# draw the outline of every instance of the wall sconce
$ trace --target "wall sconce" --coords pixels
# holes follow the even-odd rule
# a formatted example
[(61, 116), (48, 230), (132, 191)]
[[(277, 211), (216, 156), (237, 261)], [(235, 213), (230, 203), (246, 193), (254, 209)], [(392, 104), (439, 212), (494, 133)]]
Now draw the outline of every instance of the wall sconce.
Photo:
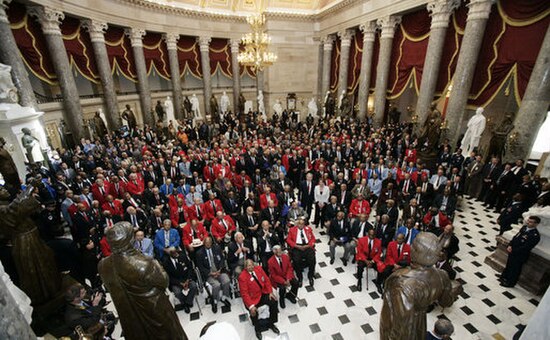
[(446, 130), (444, 131), (448, 130), (448, 124), (447, 120), (445, 120), (441, 123), (440, 128), (442, 130)]
[(507, 142), (508, 149), (512, 152), (514, 152), (519, 144), (519, 133), (516, 131), (515, 131), (508, 135)]

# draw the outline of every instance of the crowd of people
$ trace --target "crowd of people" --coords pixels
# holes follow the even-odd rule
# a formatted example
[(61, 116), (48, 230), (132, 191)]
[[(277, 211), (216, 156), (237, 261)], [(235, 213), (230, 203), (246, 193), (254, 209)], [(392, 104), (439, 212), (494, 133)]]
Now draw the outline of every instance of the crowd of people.
[[(439, 236), (442, 252), (437, 266), (455, 277), (451, 261), (459, 249), (459, 240), (454, 234), (453, 219), (464, 195), (481, 200), (487, 206), (498, 210), (501, 233), (511, 228), (523, 212), (534, 204), (549, 205), (550, 185), (547, 180), (531, 176), (520, 159), (513, 164), (501, 164), (496, 157), (484, 165), (480, 154), (465, 155), (445, 140), (437, 149), (437, 164), (425, 164), (421, 157), (424, 145), (414, 134), (412, 124), (387, 124), (380, 128), (349, 119), (315, 120), (310, 117), (303, 121), (285, 111), (281, 117), (275, 115), (265, 123), (256, 114), (224, 115), (218, 124), (185, 122), (112, 132), (94, 139), (83, 139), (72, 149), (59, 149), (47, 167), (38, 165), (30, 169), (28, 177), (42, 182), (35, 189), (45, 209), (37, 217), (41, 236), (54, 251), (60, 270), (70, 271), (72, 276), (83, 284), (99, 290), (102, 285), (97, 269), (98, 260), (111, 255), (104, 231), (120, 221), (128, 221), (135, 229), (135, 248), (161, 261), (170, 279), (169, 287), (179, 302), (177, 307), (189, 313), (200, 289), (206, 286), (212, 310), (215, 314), (220, 303), (229, 308), (238, 289), (260, 338), (262, 330), (269, 328), (278, 333), (276, 325), (278, 308), (285, 308), (286, 301), (296, 304), (306, 271), (309, 286), (315, 285), (316, 242), (329, 243), (331, 266), (338, 259), (346, 268), (349, 261), (357, 267), (357, 290), (362, 291), (364, 271), (373, 268), (378, 275), (373, 280), (379, 292), (383, 292), (384, 280), (394, 271), (410, 264), (410, 246), (419, 231), (432, 232)], [(316, 230), (326, 230), (327, 239), (318, 240)]]

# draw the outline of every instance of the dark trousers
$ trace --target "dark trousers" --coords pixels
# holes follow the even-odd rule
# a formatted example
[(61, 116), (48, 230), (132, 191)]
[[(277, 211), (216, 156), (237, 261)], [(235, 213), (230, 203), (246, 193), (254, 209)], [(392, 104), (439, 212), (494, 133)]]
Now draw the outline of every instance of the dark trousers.
[(518, 256), (513, 254), (509, 254), (506, 265), (502, 273), (501, 278), (511, 285), (515, 285), (518, 281), (521, 273), (523, 264), (527, 261), (528, 257), (524, 256)]
[(189, 291), (187, 295), (183, 295), (183, 288), (179, 285), (174, 285), (170, 287), (170, 289), (178, 299), (181, 303), (191, 307), (193, 306), (193, 300), (195, 296), (198, 292), (198, 288), (196, 283), (190, 280), (189, 285)]
[[(367, 263), (363, 261), (358, 261), (357, 264), (357, 276), (358, 280), (361, 280), (362, 278), (363, 272), (365, 268), (366, 266), (367, 268)], [(371, 268), (377, 269), (376, 268), (376, 262), (372, 262)]]
[(392, 266), (387, 266), (381, 273), (379, 272), (377, 276), (377, 284), (383, 285), (385, 280), (392, 274), (394, 268), (393, 264)]
[(303, 271), (306, 267), (309, 268), (308, 273), (308, 278), (314, 278), (316, 259), (315, 258), (315, 250), (312, 248), (308, 248), (304, 250), (292, 249), (292, 262), (298, 279), (301, 283), (303, 280)]
[(286, 288), (287, 287), (283, 285), (279, 286), (279, 299), (284, 300), (287, 294), (295, 298), (297, 298), (297, 292), (299, 287), (299, 283), (297, 279), (295, 278), (294, 278), (290, 280), (290, 285), (291, 287), (290, 292), (287, 293)]
[(260, 253), (260, 259), (262, 266), (262, 267), (266, 273), (267, 274), (269, 275), (268, 264), (268, 260), (273, 256), (273, 252), (267, 252), (263, 251), (265, 252)]
[(269, 307), (270, 316), (268, 320), (268, 324), (264, 324), (263, 321), (258, 319), (258, 313), (254, 316), (250, 316), (253, 324), (255, 328), (255, 330), (261, 332), (267, 329), (273, 325), (278, 321), (278, 308), (276, 300), (271, 300), (268, 294), (263, 294), (258, 304), (256, 304), (256, 309), (263, 305), (268, 305)]

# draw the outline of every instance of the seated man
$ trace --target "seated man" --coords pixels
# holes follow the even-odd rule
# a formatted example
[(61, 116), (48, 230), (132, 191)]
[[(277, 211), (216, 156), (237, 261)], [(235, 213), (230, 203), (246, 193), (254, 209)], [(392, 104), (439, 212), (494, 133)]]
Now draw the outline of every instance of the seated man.
[(386, 256), (383, 263), (382, 263), (377, 267), (378, 275), (375, 282), (378, 292), (382, 294), (382, 289), (385, 279), (390, 276), (392, 272), (410, 264), (410, 245), (405, 243), (405, 235), (400, 233), (397, 236), (395, 241), (391, 241), (387, 248)]
[[(278, 310), (275, 296), (272, 291), (273, 289), (269, 279), (261, 267), (262, 266), (255, 266), (253, 260), (247, 260), (245, 264), (245, 270), (242, 271), (239, 277), (239, 284), (241, 296), (245, 306), (250, 313), (251, 320), (255, 328), (255, 332), (258, 339), (262, 339), (261, 332), (267, 328), (271, 329), (274, 333), (279, 334), (279, 329), (274, 325), (278, 320)], [(260, 309), (263, 306), (267, 306), (269, 310), (269, 316), (267, 324), (263, 324), (259, 319)]]
[(352, 263), (356, 263), (356, 250), (357, 244), (359, 239), (368, 235), (368, 230), (373, 229), (373, 225), (367, 221), (368, 216), (364, 214), (360, 214), (358, 219), (357, 219), (352, 223), (350, 236), (351, 238), (350, 242), (352, 259)]
[(216, 212), (216, 218), (212, 221), (211, 232), (216, 241), (221, 247), (225, 248), (225, 246), (231, 239), (232, 234), (236, 229), (235, 224), (232, 218), (221, 211)]
[(144, 232), (140, 230), (139, 229), (136, 233), (135, 231), (135, 236), (134, 247), (143, 253), (143, 254), (152, 258), (154, 256), (153, 252), (153, 248), (154, 249), (152, 240), (144, 236)]
[(442, 194), (438, 195), (434, 200), (433, 205), (446, 214), (449, 218), (453, 219), (454, 214), (456, 207), (456, 196), (451, 195), (451, 191), (449, 188), (445, 188)]
[(179, 234), (176, 229), (171, 228), (171, 220), (165, 219), (163, 222), (163, 228), (158, 230), (155, 235), (154, 244), (156, 255), (161, 260), (165, 254), (168, 254), (168, 248), (172, 247), (179, 248), (181, 243), (181, 239)]
[(228, 249), (228, 264), (230, 273), (234, 273), (236, 278), (244, 268), (244, 263), (246, 259), (253, 259), (253, 252), (252, 247), (248, 241), (245, 241), (244, 236), (241, 232), (237, 232), (234, 236), (234, 240), (229, 244)]
[(459, 240), (454, 233), (454, 226), (449, 223), (444, 227), (443, 231), (439, 237), (439, 245), (441, 249), (445, 254), (447, 259), (452, 259), (455, 254), (459, 251)]
[(342, 246), (344, 249), (344, 253), (341, 259), (344, 265), (347, 266), (347, 262), (349, 257), (349, 254), (352, 248), (350, 241), (351, 239), (351, 228), (349, 222), (345, 219), (345, 215), (344, 211), (338, 211), (336, 218), (331, 221), (330, 227), (328, 231), (329, 239), (329, 248), (331, 256), (330, 264), (333, 264), (335, 260), (335, 252), (336, 246)]
[(309, 267), (308, 274), (310, 287), (314, 285), (314, 277), (316, 260), (315, 257), (315, 237), (310, 226), (305, 226), (305, 222), (304, 218), (299, 218), (296, 225), (290, 229), (286, 241), (291, 250), (291, 256), (293, 265), (295, 269), (300, 286), (302, 285), (303, 277), (303, 271), (305, 267)]
[(362, 275), (365, 267), (370, 268), (376, 269), (378, 264), (381, 262), (380, 255), (381, 257), (382, 247), (381, 240), (376, 238), (375, 237), (375, 229), (368, 229), (368, 236), (360, 238), (358, 242), (357, 249), (356, 257), (357, 265), (357, 280), (358, 278), (357, 287), (358, 291), (362, 291)]
[(103, 298), (103, 293), (98, 292), (92, 297), (90, 302), (83, 301), (86, 295), (86, 291), (84, 287), (79, 284), (73, 284), (65, 293), (65, 299), (68, 303), (65, 312), (65, 321), (68, 327), (74, 330), (78, 326), (82, 327), (83, 331), (94, 336), (94, 338), (102, 338), (104, 335), (109, 337), (114, 329), (114, 324), (108, 323), (108, 325), (104, 325), (104, 320), (102, 320), (102, 311), (101, 302)]
[[(280, 307), (284, 309), (286, 307), (285, 302), (285, 297), (294, 304), (297, 302), (297, 293), (299, 286), (298, 280), (295, 277), (293, 268), (288, 255), (283, 252), (280, 245), (273, 246), (273, 256), (268, 261), (269, 271), (269, 275), (271, 283), (274, 288), (279, 288), (279, 297)], [(290, 292), (287, 296), (287, 288), (290, 287)]]
[(191, 262), (184, 251), (180, 252), (175, 248), (169, 248), (169, 256), (165, 256), (163, 260), (163, 266), (169, 278), (169, 289), (173, 292), (180, 302), (183, 309), (186, 313), (190, 313), (190, 309), (193, 305), (193, 300), (198, 291), (197, 284), (192, 280), (193, 276), (193, 268)]
[(195, 218), (188, 223), (186, 223), (182, 230), (183, 238), (183, 244), (186, 248), (190, 255), (192, 259), (194, 258), (191, 254), (201, 248), (206, 237), (208, 237), (208, 233), (202, 223), (198, 222)]
[(349, 214), (348, 215), (350, 219), (356, 218), (359, 214), (364, 214), (368, 216), (370, 215), (371, 208), (369, 203), (368, 201), (364, 199), (363, 195), (358, 195), (358, 197), (357, 198), (352, 200), (349, 210)]
[[(196, 257), (196, 263), (204, 282), (208, 283), (211, 287), (212, 309), (213, 313), (217, 313), (217, 304), (220, 299), (227, 307), (230, 306), (229, 298), (230, 292), (230, 279), (226, 271), (223, 252), (219, 246), (213, 243), (211, 237), (207, 237), (204, 241), (204, 247), (197, 252)], [(222, 296), (220, 297), (220, 289), (222, 292)]]
[(437, 235), (441, 233), (446, 225), (450, 223), (450, 220), (436, 207), (431, 207), (430, 209), (424, 217), (422, 223), (423, 221), (423, 226), (425, 231), (431, 232)]
[(420, 231), (417, 228), (417, 226), (412, 218), (407, 218), (404, 226), (400, 226), (397, 231), (397, 234), (401, 233), (401, 234), (405, 235), (405, 243), (409, 245), (411, 245), (413, 242), (416, 236)]
[(277, 245), (280, 245), (280, 241), (278, 237), (272, 230), (271, 226), (268, 221), (263, 221), (261, 224), (261, 229), (258, 234), (258, 253), (260, 261), (265, 271), (269, 274), (268, 261), (272, 256), (274, 252), (273, 248)]

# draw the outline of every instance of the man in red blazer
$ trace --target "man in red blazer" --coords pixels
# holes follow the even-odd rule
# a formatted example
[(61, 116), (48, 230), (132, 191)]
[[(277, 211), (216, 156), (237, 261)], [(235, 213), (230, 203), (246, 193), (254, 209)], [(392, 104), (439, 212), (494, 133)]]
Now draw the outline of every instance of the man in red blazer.
[(139, 178), (137, 174), (132, 172), (129, 176), (129, 181), (126, 185), (126, 190), (133, 196), (140, 196), (142, 195), (145, 188), (144, 185), (143, 180)]
[(205, 238), (209, 236), (203, 224), (199, 222), (195, 219), (194, 219), (184, 225), (182, 232), (183, 236), (182, 241), (183, 239), (183, 244), (188, 250), (189, 254), (193, 253), (201, 247), (197, 245), (193, 245), (193, 240), (198, 239), (204, 243)]
[(111, 176), (110, 181), (111, 182), (109, 194), (110, 193), (114, 198), (119, 199), (123, 199), (124, 197), (124, 193), (126, 190), (126, 184), (120, 180), (118, 176)]
[(112, 195), (108, 195), (105, 202), (103, 203), (101, 207), (103, 211), (110, 211), (112, 215), (117, 215), (121, 217), (122, 217), (124, 213), (124, 209), (122, 206), (121, 202), (118, 200), (114, 200), (114, 198)]
[(110, 194), (110, 187), (108, 182), (106, 182), (102, 179), (98, 178), (92, 186), (91, 190), (94, 200), (100, 201), (99, 202), (101, 206), (106, 201), (106, 197)]
[(269, 202), (272, 201), (274, 202), (275, 206), (278, 206), (278, 200), (276, 194), (271, 192), (271, 188), (267, 186), (265, 193), (261, 194), (260, 197), (260, 207), (262, 210), (267, 208), (269, 206)]
[(249, 259), (245, 263), (245, 270), (242, 271), (238, 278), (241, 297), (245, 306), (249, 311), (252, 322), (255, 327), (255, 332), (258, 339), (262, 339), (261, 332), (266, 329), (258, 319), (258, 309), (266, 304), (269, 308), (269, 317), (267, 327), (277, 334), (281, 333), (275, 324), (278, 320), (278, 309), (275, 295), (273, 293), (273, 289), (269, 279), (265, 273), (261, 266), (255, 266), (253, 261)]
[(384, 262), (379, 264), (377, 267), (378, 275), (375, 282), (378, 291), (381, 295), (383, 291), (382, 287), (385, 281), (394, 271), (400, 269), (409, 265), (411, 256), (410, 249), (410, 245), (405, 242), (405, 234), (399, 233), (394, 241), (391, 241), (388, 245)]
[(357, 198), (352, 200), (349, 210), (349, 219), (354, 218), (361, 214), (364, 214), (368, 216), (370, 215), (371, 208), (369, 203), (368, 200), (364, 199), (363, 195), (360, 194)]
[(424, 217), (422, 222), (427, 231), (433, 232), (437, 235), (441, 234), (446, 226), (451, 223), (447, 216), (440, 211), (437, 207), (431, 207)]
[(375, 238), (375, 230), (369, 228), (368, 235), (359, 239), (356, 252), (357, 272), (357, 279), (358, 277), (357, 287), (358, 291), (362, 291), (362, 277), (365, 267), (370, 268), (376, 269), (381, 262), (380, 258), (382, 250), (382, 244), (380, 239)]
[(209, 200), (207, 201), (203, 204), (205, 212), (205, 220), (210, 221), (212, 221), (215, 217), (217, 212), (220, 211), (224, 211), (223, 206), (220, 200), (216, 198), (215, 194), (210, 194), (209, 196)]
[(212, 221), (211, 232), (215, 239), (222, 249), (224, 248), (224, 244), (229, 242), (231, 236), (236, 229), (235, 223), (232, 218), (221, 211), (216, 212), (216, 218)]
[[(280, 245), (275, 245), (273, 248), (273, 256), (268, 261), (269, 276), (271, 283), (274, 288), (279, 288), (279, 299), (280, 307), (284, 309), (286, 307), (285, 302), (285, 296), (294, 305), (297, 301), (297, 292), (299, 287), (299, 283), (295, 277), (293, 268), (289, 256), (284, 253)], [(286, 291), (287, 287), (290, 287), (290, 293), (287, 295)]]
[[(305, 217), (299, 217), (295, 226), (289, 229), (288, 235), (286, 241), (291, 249), (291, 255), (292, 261), (300, 286), (302, 286), (304, 266), (309, 268), (308, 273), (309, 283), (313, 288), (316, 261), (315, 254), (315, 237), (310, 226), (305, 226)], [(304, 259), (306, 264), (304, 265)]]

